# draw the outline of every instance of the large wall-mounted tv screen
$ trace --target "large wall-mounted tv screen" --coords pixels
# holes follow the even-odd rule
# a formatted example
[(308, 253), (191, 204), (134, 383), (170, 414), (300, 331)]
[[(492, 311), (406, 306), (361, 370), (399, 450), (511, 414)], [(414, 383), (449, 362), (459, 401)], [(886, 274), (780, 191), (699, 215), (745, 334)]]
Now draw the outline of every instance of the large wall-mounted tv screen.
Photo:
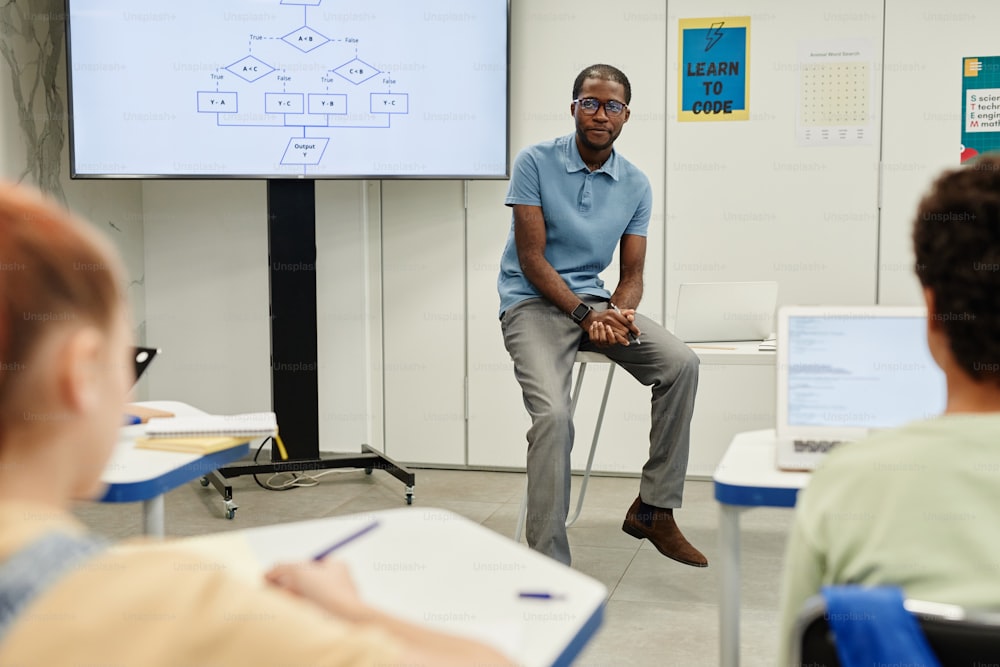
[(509, 9), (507, 0), (67, 0), (70, 99), (71, 171), (76, 178), (503, 178), (508, 175)]

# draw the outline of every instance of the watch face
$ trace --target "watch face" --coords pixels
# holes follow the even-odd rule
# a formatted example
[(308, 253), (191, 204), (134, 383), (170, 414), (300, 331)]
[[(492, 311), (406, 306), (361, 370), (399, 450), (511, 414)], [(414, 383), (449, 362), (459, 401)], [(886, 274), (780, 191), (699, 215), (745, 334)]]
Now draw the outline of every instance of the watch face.
[(591, 307), (583, 303), (581, 303), (574, 309), (571, 315), (572, 319), (578, 323), (582, 323), (582, 322), (587, 316), (591, 310)]

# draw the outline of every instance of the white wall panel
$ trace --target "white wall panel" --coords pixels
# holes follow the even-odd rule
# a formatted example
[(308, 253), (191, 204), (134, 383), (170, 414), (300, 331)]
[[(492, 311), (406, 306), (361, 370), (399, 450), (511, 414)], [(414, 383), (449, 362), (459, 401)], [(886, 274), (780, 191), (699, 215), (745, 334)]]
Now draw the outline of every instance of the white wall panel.
[(223, 414), (271, 409), (266, 187), (262, 181), (149, 181), (143, 184), (143, 209), (146, 256), (147, 342), (164, 350), (148, 371), (150, 399), (182, 400), (207, 411)]
[[(875, 303), (877, 227), (878, 96), (872, 101), (876, 133), (869, 144), (858, 146), (800, 146), (796, 140), (796, 112), (798, 105), (798, 43), (820, 40), (865, 40), (870, 44), (878, 91), (882, 25), (882, 0), (849, 0), (835, 5), (781, 0), (761, 4), (732, 1), (674, 0), (669, 3), (667, 104), (670, 115), (667, 125), (667, 255), (666, 286), (668, 319), (674, 316), (680, 282), (777, 280), (780, 303)], [(751, 16), (749, 67), (749, 120), (729, 122), (677, 122), (676, 115), (678, 92), (678, 18)]]
[(883, 128), (883, 178), (879, 292), (880, 304), (923, 304), (918, 282), (914, 276), (911, 237), (913, 220), (919, 200), (934, 178), (944, 169), (959, 167), (961, 134), (962, 58), (968, 56), (1000, 56), (995, 26), (1000, 19), (1000, 4), (986, 0), (972, 0), (947, 5), (926, 0), (886, 0), (885, 122)]
[(381, 366), (382, 342), (379, 216), (378, 199), (381, 190), (378, 181), (319, 181), (316, 188), (318, 384), (320, 441), (322, 451), (358, 452), (362, 443), (382, 449), (382, 389), (381, 374), (375, 370)]
[(457, 181), (384, 181), (382, 185), (382, 258), (383, 280), (385, 453), (399, 461), (458, 465), (465, 463), (465, 259), (463, 183)]

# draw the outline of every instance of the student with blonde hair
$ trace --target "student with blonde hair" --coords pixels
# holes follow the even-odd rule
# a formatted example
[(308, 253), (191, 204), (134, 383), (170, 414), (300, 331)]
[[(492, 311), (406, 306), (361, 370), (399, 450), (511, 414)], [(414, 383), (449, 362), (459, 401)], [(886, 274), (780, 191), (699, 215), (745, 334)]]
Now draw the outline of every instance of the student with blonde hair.
[(124, 292), (124, 272), (114, 250), (94, 230), (28, 188), (0, 182), (0, 664), (47, 667), (63, 665), (268, 665), (511, 664), (501, 654), (475, 642), (444, 635), (393, 618), (361, 602), (343, 565), (331, 562), (310, 562), (277, 566), (256, 586), (235, 578), (223, 567), (166, 543), (119, 551), (89, 533), (70, 514), (72, 501), (101, 494), (101, 474), (114, 446), (133, 378), (130, 331)]

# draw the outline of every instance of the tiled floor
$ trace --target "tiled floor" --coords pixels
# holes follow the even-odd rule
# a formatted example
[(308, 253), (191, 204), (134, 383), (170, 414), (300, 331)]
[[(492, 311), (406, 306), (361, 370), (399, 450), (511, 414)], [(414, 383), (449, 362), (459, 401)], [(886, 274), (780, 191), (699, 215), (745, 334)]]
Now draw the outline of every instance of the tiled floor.
[[(691, 568), (662, 557), (647, 542), (635, 540), (620, 530), (623, 514), (637, 493), (638, 478), (596, 477), (591, 479), (581, 517), (569, 532), (575, 568), (603, 582), (609, 591), (604, 625), (575, 664), (591, 667), (698, 666), (718, 664), (718, 569), (711, 565), (718, 555), (717, 537), (718, 511), (709, 481), (688, 481), (684, 506), (675, 516), (690, 541), (700, 548), (711, 561), (708, 569)], [(234, 498), (239, 506), (235, 520), (224, 520), (220, 495), (193, 481), (166, 496), (166, 529), (171, 536), (195, 535), (290, 521), (405, 506), (402, 484), (380, 470), (368, 477), (361, 471), (348, 470), (329, 473), (314, 487), (272, 493), (257, 486), (251, 477), (233, 478)], [(777, 509), (755, 509), (742, 515), (742, 592), (741, 665), (774, 665), (778, 595), (784, 543), (793, 513)], [(415, 507), (440, 507), (454, 511), (509, 537), (513, 535), (524, 482), (523, 474), (514, 473), (416, 469)], [(112, 537), (129, 537), (141, 534), (141, 509), (139, 505), (80, 504), (76, 514), (94, 530)]]

